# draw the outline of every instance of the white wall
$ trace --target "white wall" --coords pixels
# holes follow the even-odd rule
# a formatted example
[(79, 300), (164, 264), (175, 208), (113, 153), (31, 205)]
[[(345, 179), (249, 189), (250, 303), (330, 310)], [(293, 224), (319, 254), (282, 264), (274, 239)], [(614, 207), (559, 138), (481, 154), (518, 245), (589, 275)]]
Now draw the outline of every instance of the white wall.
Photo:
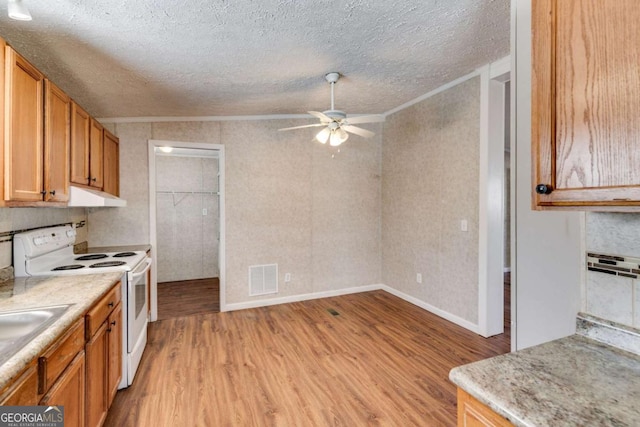
[(516, 141), (512, 155), (516, 157), (515, 205), (515, 219), (516, 240), (514, 249), (515, 262), (512, 266), (512, 280), (517, 294), (515, 327), (516, 331), (515, 348), (520, 349), (575, 333), (575, 317), (580, 308), (583, 259), (584, 255), (582, 228), (585, 214), (573, 212), (539, 212), (531, 209), (531, 88), (531, 0), (512, 0), (512, 13), (515, 17), (513, 34), (515, 51), (515, 86), (512, 79), (512, 91), (517, 100), (516, 109)]
[[(480, 77), (476, 76), (410, 107), (388, 116), (384, 125), (382, 185), (383, 203), (382, 215), (383, 281), (386, 285), (452, 316), (468, 326), (478, 324), (478, 290), (479, 198), (478, 194), (480, 126)], [(468, 232), (460, 231), (460, 220), (467, 220)], [(422, 284), (416, 281), (416, 273), (422, 274)]]

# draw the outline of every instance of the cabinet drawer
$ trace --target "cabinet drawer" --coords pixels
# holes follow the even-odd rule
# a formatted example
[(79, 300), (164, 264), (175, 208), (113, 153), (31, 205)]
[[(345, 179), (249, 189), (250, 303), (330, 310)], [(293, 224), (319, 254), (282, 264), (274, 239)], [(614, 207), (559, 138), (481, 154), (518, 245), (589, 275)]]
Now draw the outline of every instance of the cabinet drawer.
[(458, 403), (458, 427), (513, 427), (513, 424), (473, 397), (458, 387), (457, 395)]
[(57, 344), (46, 351), (38, 360), (38, 393), (41, 394), (47, 391), (59, 376), (79, 352), (83, 350), (85, 342), (84, 325), (82, 319), (77, 321), (61, 339), (57, 340)]
[(37, 404), (37, 368), (34, 362), (19, 378), (4, 391), (0, 397), (0, 405), (5, 406), (28, 406)]
[(110, 314), (121, 299), (121, 285), (119, 281), (86, 315), (86, 337), (87, 341), (94, 335)]

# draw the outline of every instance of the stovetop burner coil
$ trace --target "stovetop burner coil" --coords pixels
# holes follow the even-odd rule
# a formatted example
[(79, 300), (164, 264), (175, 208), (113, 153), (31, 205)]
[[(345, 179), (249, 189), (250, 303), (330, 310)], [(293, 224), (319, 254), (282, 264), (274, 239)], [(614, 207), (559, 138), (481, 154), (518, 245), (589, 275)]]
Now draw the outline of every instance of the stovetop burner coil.
[(70, 270), (74, 270), (84, 268), (84, 266), (79, 264), (76, 264), (72, 265), (65, 265), (54, 268), (50, 271), (57, 271)]
[(134, 256), (137, 254), (134, 252), (120, 252), (122, 253), (118, 253), (111, 256), (115, 258), (126, 257)]
[(93, 268), (109, 267), (125, 265), (127, 263), (123, 261), (105, 261), (107, 262), (102, 262), (93, 264), (88, 267)]
[(109, 256), (105, 254), (90, 254), (88, 255), (84, 255), (77, 258), (75, 258), (75, 260), (82, 261), (90, 260), (94, 260), (106, 258)]

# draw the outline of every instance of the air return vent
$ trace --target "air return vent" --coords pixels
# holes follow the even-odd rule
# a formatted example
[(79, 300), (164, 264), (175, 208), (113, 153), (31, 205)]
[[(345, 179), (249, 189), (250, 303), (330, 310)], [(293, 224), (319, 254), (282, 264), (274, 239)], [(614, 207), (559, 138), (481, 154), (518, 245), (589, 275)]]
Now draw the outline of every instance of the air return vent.
[(269, 265), (257, 265), (249, 267), (249, 285), (250, 287), (249, 292), (250, 296), (253, 296), (278, 293), (278, 277), (277, 264), (271, 264)]

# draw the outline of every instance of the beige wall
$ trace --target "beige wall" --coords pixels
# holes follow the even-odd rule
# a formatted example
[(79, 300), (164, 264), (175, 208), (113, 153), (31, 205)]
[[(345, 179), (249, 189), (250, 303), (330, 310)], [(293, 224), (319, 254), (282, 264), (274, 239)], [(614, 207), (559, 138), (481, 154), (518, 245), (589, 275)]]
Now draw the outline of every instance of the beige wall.
[[(475, 77), (404, 110), (387, 117), (384, 129), (382, 184), (382, 235), (383, 283), (402, 292), (474, 324), (478, 324), (478, 209), (480, 94), (480, 77)], [(468, 220), (468, 232), (460, 231), (460, 220)], [(423, 283), (417, 284), (416, 273), (422, 273)]]
[[(598, 272), (586, 271), (586, 280), (583, 286), (583, 299), (582, 310), (596, 316), (631, 326), (640, 328), (640, 280), (611, 275)], [(586, 217), (586, 251), (591, 252), (640, 258), (640, 214), (608, 213), (588, 213)]]
[[(43, 227), (68, 223), (78, 223), (87, 220), (86, 208), (0, 208), (0, 232), (12, 231)], [(12, 242), (2, 242), (0, 245), (0, 268), (12, 265)], [(77, 229), (77, 233), (76, 242), (82, 242), (87, 240), (87, 226)]]
[[(126, 208), (107, 210), (90, 209), (89, 245), (136, 244), (149, 242), (148, 139), (154, 139), (221, 144), (225, 146), (226, 198), (226, 304), (246, 302), (264, 298), (292, 296), (380, 283), (380, 165), (381, 125), (370, 126), (378, 134), (372, 140), (351, 137), (339, 152), (312, 142), (313, 130), (278, 132), (278, 128), (303, 123), (293, 120), (267, 121), (138, 123), (113, 125), (112, 129), (120, 137), (121, 175), (121, 196), (129, 202)], [(279, 294), (262, 297), (248, 297), (248, 266), (276, 262), (279, 266)], [(284, 283), (284, 273), (291, 273), (291, 283)]]

